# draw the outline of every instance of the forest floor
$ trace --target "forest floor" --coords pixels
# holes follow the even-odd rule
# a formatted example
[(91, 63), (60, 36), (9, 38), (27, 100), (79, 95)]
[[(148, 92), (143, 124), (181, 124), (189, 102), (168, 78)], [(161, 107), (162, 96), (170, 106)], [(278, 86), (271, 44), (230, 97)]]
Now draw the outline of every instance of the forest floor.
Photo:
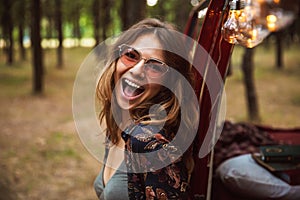
[[(45, 91), (43, 95), (32, 95), (32, 70), (29, 57), (26, 62), (17, 61), (12, 67), (4, 65), (5, 60), (3, 54), (0, 55), (0, 152), (0, 200), (44, 200), (55, 200), (59, 199), (72, 200), (97, 200), (93, 187), (93, 182), (100, 168), (101, 163), (96, 160), (84, 147), (77, 134), (72, 114), (72, 91), (76, 73), (84, 59), (91, 49), (85, 48), (76, 48), (72, 49), (65, 49), (64, 54), (65, 61), (64, 68), (60, 70), (55, 68), (55, 50), (45, 50)], [(284, 57), (284, 68), (280, 70), (275, 70), (275, 55), (274, 50), (261, 47), (255, 50), (255, 82), (258, 96), (261, 119), (260, 123), (277, 127), (300, 127), (300, 59), (299, 55), (300, 49), (293, 46), (285, 50)], [(226, 118), (235, 122), (247, 121), (247, 115), (242, 76), (240, 70), (240, 59), (243, 52), (242, 48), (236, 47), (233, 56), (232, 66), (233, 74), (227, 79), (225, 88), (227, 97), (226, 110)]]
[(55, 50), (46, 50), (44, 55), (45, 61), (45, 91), (43, 95), (32, 95), (31, 67), (29, 62), (19, 62), (10, 67), (8, 66), (1, 66), (0, 73), (0, 103), (1, 107), (0, 114), (0, 158), (1, 162), (0, 169), (0, 199), (13, 200), (17, 199), (44, 200), (70, 199), (75, 200), (93, 200), (97, 199), (96, 195), (93, 189), (93, 182), (100, 168), (100, 164), (83, 146), (77, 134), (72, 114), (72, 93), (75, 75), (79, 67), (89, 50), (84, 48), (76, 49), (65, 49), (65, 60), (64, 69), (58, 70), (55, 66)]

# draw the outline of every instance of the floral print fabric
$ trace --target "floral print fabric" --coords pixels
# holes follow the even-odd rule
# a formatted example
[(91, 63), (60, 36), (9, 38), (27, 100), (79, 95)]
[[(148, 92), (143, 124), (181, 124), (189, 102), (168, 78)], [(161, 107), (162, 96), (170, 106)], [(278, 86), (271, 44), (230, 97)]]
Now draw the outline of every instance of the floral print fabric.
[[(125, 142), (125, 161), (128, 172), (128, 185), (129, 199), (144, 199), (148, 200), (165, 199), (187, 199), (188, 185), (187, 181), (188, 175), (184, 162), (182, 160), (182, 152), (174, 145), (170, 141), (172, 140), (172, 136), (168, 137), (158, 128), (159, 127), (139, 124), (137, 125), (133, 125), (129, 127), (121, 134)], [(157, 166), (164, 166), (161, 168), (157, 168)]]

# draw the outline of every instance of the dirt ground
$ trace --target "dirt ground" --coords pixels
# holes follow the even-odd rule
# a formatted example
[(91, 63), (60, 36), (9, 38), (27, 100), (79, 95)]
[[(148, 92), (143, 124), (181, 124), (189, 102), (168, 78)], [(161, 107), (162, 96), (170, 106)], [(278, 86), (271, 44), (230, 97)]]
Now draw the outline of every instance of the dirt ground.
[[(0, 127), (2, 127), (0, 139), (1, 147), (1, 162), (0, 172), (1, 180), (1, 199), (9, 199), (4, 194), (10, 195), (16, 199), (62, 199), (96, 199), (96, 197), (92, 188), (92, 182), (98, 170), (99, 164), (83, 147), (77, 135), (72, 119), (67, 119), (64, 115), (71, 112), (70, 108), (57, 103), (59, 99), (40, 97), (23, 97), (11, 100), (5, 114), (1, 108), (1, 115), (5, 115), (0, 122)], [(47, 120), (39, 120), (45, 118), (46, 114)]]
[[(46, 70), (45, 91), (44, 95), (31, 95), (30, 67), (24, 66), (18, 67), (11, 69), (1, 66), (0, 81), (0, 104), (1, 106), (0, 113), (0, 200), (55, 200), (59, 199), (86, 200), (96, 200), (97, 198), (93, 188), (93, 182), (97, 174), (101, 164), (91, 155), (87, 151), (82, 144), (77, 134), (72, 115), (72, 88), (76, 71), (79, 65), (74, 63), (73, 69), (71, 71), (69, 64), (66, 69), (60, 70), (52, 69), (48, 59), (46, 62)], [(86, 52), (77, 60), (82, 60)], [(73, 64), (70, 60), (70, 65)]]

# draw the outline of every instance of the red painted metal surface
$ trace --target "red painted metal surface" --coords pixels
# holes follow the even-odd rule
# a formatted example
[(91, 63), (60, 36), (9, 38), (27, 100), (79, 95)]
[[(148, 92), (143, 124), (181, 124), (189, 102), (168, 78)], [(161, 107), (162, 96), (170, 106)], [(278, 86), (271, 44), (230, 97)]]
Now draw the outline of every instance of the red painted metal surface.
[[(217, 67), (221, 77), (225, 81), (226, 74), (230, 57), (234, 46), (222, 40), (221, 29), (223, 22), (227, 15), (228, 7), (228, 1), (220, 0), (211, 0), (209, 3), (207, 12), (198, 39), (198, 44), (208, 53), (204, 55), (200, 49), (196, 49), (194, 59), (194, 66), (198, 67), (195, 71), (197, 83), (195, 87), (195, 92), (199, 98), (200, 114), (200, 118), (199, 129), (194, 142), (194, 153), (195, 167), (191, 179), (191, 199), (206, 199), (209, 197), (208, 190), (209, 186), (210, 154), (202, 158), (199, 158), (198, 153), (202, 145), (208, 129), (211, 120), (216, 120), (213, 115), (211, 115), (213, 107), (212, 106), (215, 102), (211, 98), (205, 82), (205, 77), (201, 76), (206, 73), (208, 77), (214, 69), (211, 68)], [(197, 19), (198, 10), (194, 9), (191, 14), (185, 30), (185, 33), (191, 37), (195, 37), (197, 30)]]

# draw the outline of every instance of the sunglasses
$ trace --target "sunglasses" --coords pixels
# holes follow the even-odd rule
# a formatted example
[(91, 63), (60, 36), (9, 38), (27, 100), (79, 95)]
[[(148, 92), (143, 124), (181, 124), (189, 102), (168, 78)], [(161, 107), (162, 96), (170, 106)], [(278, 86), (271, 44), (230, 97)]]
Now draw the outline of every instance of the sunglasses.
[(158, 59), (154, 58), (149, 58), (147, 59), (142, 57), (142, 54), (137, 50), (125, 44), (123, 44), (119, 46), (119, 57), (121, 61), (125, 66), (130, 67), (131, 67), (137, 64), (142, 60), (145, 60), (144, 69), (145, 72), (148, 77), (153, 78), (157, 78), (161, 77), (166, 73), (168, 72), (169, 68), (169, 66), (162, 61)]

